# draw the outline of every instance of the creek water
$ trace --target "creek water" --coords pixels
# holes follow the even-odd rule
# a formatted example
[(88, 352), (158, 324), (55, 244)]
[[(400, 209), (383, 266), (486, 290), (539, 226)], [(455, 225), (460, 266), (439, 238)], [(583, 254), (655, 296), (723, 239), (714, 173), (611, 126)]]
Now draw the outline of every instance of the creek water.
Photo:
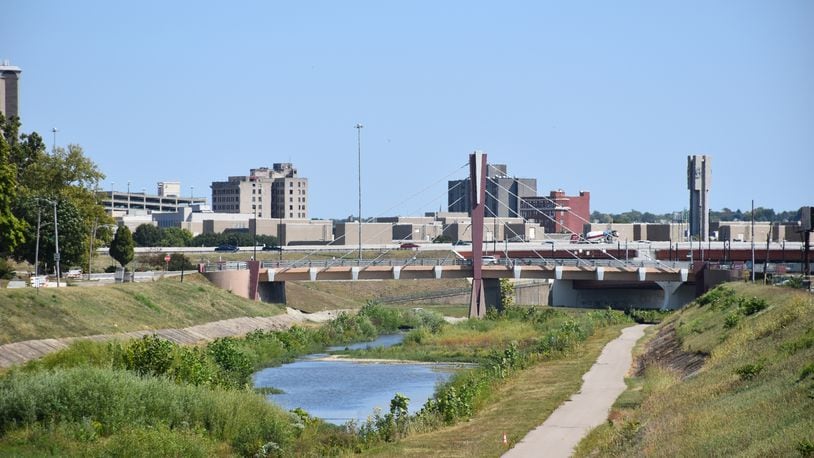
[[(414, 413), (433, 395), (436, 385), (447, 381), (461, 365), (439, 363), (420, 364), (412, 363), (370, 362), (331, 360), (325, 360), (326, 353), (305, 356), (290, 364), (264, 369), (254, 374), (254, 387), (272, 387), (282, 389), (284, 393), (267, 395), (268, 399), (286, 409), (302, 408), (310, 414), (335, 424), (342, 424), (350, 420), (364, 422), (378, 407), (384, 412), (389, 411), (389, 402), (397, 392), (409, 397), (409, 412)], [(394, 345), (403, 341), (403, 334), (383, 335), (374, 341), (334, 347), (330, 347), (327, 351)]]

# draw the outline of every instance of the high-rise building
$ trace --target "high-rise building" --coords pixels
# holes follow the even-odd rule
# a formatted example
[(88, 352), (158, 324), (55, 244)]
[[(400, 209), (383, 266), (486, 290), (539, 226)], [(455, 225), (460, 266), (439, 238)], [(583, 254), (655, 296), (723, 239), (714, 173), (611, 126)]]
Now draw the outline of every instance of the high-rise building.
[(581, 234), (583, 230), (583, 224), (590, 222), (590, 191), (580, 191), (578, 196), (566, 196), (562, 189), (550, 192), (548, 197), (537, 196), (524, 198), (521, 203), (520, 214), (525, 220), (537, 222), (544, 227), (546, 233), (572, 233)]
[(14, 116), (19, 116), (18, 96), (19, 92), (18, 83), (21, 70), (19, 67), (13, 66), (12, 67), (7, 60), (0, 63), (0, 111), (6, 118)]
[(698, 236), (700, 240), (707, 241), (709, 234), (709, 194), (711, 179), (711, 156), (701, 155), (688, 156), (687, 176), (688, 182), (688, 189), (690, 193), (689, 216), (689, 232), (691, 236)]
[(264, 167), (250, 170), (250, 176), (230, 176), (227, 181), (212, 182), (212, 208), (214, 212), (252, 214), (260, 218), (307, 219), (308, 215), (307, 209), (308, 183), (307, 178), (298, 177), (297, 171), (291, 163), (275, 163), (271, 169)]
[[(487, 164), (486, 201), (485, 217), (519, 217), (520, 203), (523, 198), (536, 195), (536, 178), (523, 178), (509, 177), (507, 173), (507, 166), (503, 164)], [(471, 208), (471, 197), (472, 189), (469, 178), (459, 180), (449, 180), (448, 185), (448, 212), (469, 212)]]

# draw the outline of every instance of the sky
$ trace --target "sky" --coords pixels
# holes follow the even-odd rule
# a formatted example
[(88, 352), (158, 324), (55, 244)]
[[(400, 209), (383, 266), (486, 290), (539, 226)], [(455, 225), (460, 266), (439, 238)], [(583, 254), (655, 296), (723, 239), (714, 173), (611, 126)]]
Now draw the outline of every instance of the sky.
[(447, 208), (446, 181), (465, 177), (469, 152), (486, 152), (490, 163), (507, 163), (510, 176), (536, 178), (538, 195), (560, 188), (570, 194), (591, 190), (591, 211), (620, 212), (632, 209), (662, 213), (687, 208), (687, 155), (708, 154), (712, 162), (711, 208), (748, 209), (753, 198), (756, 205), (789, 211), (814, 202), (814, 1), (800, 0), (492, 2), (474, 1), (331, 1), (139, 2), (6, 0), (0, 8), (0, 57), (21, 68), (20, 109), (24, 132), (38, 131), (51, 147), (56, 126), (56, 145), (79, 144), (107, 177), (101, 187), (154, 193), (158, 181), (181, 181), (184, 195), (211, 197), (210, 183), (278, 162), (291, 162), (309, 182), (310, 218), (341, 218), (358, 213), (358, 132), (361, 136), (362, 216), (415, 215)]

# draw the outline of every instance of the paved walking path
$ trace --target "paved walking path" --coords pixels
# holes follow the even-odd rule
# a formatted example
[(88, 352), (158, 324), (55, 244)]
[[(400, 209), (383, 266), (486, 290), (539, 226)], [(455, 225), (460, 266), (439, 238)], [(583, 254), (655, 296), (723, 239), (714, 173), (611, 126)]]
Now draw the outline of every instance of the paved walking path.
[(241, 336), (256, 329), (269, 330), (279, 330), (286, 329), (296, 324), (308, 321), (315, 322), (323, 322), (335, 318), (342, 310), (335, 310), (306, 314), (294, 309), (288, 308), (286, 314), (267, 317), (245, 317), (230, 319), (179, 329), (145, 330), (122, 333), (53, 339), (32, 340), (0, 345), (0, 368), (5, 368), (39, 358), (49, 353), (66, 348), (71, 342), (82, 339), (101, 341), (113, 339), (121, 339), (140, 338), (145, 335), (155, 335), (180, 344), (194, 344), (204, 341), (210, 341), (220, 337), (235, 336)]
[(579, 393), (556, 409), (543, 424), (527, 434), (525, 438), (503, 456), (509, 458), (545, 457), (550, 458), (569, 457), (580, 440), (589, 432), (606, 421), (611, 406), (626, 387), (624, 379), (632, 364), (632, 349), (638, 339), (643, 336), (646, 325), (637, 325), (623, 329), (621, 336), (608, 343), (595, 363), (583, 377), (584, 382)]

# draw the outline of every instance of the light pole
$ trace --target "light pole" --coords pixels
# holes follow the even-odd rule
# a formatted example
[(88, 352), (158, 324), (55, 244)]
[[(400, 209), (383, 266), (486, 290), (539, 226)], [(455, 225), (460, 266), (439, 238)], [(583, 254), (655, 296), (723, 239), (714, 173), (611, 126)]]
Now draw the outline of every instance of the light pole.
[(357, 129), (358, 163), (358, 225), (359, 223), (358, 234), (359, 251), (358, 256), (359, 262), (361, 265), (362, 255), (362, 220), (361, 199), (362, 195), (361, 188), (361, 130), (364, 126), (359, 123), (354, 127)]
[(55, 126), (53, 129), (52, 127), (53, 139), (52, 154), (55, 154), (56, 134), (58, 131), (58, 130)]
[[(58, 228), (57, 205), (57, 200), (53, 201), (45, 198), (40, 197), (36, 199), (45, 201), (53, 205), (54, 209), (54, 222), (55, 244), (55, 252), (54, 257), (57, 279), (57, 287), (59, 287), (60, 273), (60, 258), (58, 238)], [(39, 240), (40, 216), (41, 209), (38, 208), (38, 232), (35, 253), (36, 260), (35, 261), (35, 270), (38, 270), (38, 262)]]
[(130, 202), (131, 198), (130, 193), (130, 187), (131, 183), (129, 180), (127, 183), (127, 204), (128, 216), (130, 212)]
[(35, 252), (35, 286), (37, 289), (37, 294), (39, 289), (39, 277), (38, 279), (39, 273), (38, 269), (39, 251), (40, 230), (41, 226), (41, 209), (38, 204), (38, 213), (37, 230), (37, 234)]
[(54, 211), (54, 221), (55, 243), (55, 253), (54, 257), (56, 269), (57, 283), (57, 289), (60, 285), (60, 256), (58, 238), (58, 229), (57, 206), (57, 201), (53, 201)]

